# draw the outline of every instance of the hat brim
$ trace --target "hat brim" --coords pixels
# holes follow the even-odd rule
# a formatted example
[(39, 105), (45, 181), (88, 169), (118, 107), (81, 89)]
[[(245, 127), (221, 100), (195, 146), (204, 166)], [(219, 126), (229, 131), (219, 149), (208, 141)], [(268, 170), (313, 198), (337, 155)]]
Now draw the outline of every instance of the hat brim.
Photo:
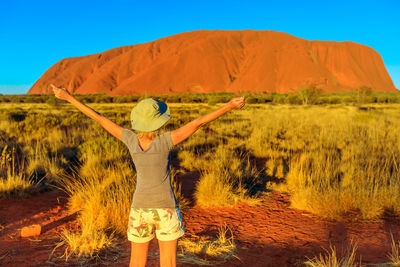
[(156, 118), (151, 121), (146, 121), (142, 120), (140, 116), (136, 116), (132, 121), (131, 119), (132, 129), (142, 132), (149, 132), (154, 131), (162, 127), (170, 118), (169, 108), (166, 113), (164, 113), (157, 118)]

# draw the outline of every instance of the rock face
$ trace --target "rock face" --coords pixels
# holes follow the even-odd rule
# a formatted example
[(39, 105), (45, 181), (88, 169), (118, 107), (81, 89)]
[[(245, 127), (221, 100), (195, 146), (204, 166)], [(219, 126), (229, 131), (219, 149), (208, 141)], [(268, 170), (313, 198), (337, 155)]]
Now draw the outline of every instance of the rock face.
[(295, 37), (285, 33), (272, 31), (207, 31), (203, 30), (178, 34), (147, 43), (116, 48), (98, 54), (64, 59), (54, 65), (33, 85), (27, 94), (45, 94), (52, 93), (48, 85), (52, 83), (67, 88), (77, 94), (104, 93), (112, 95), (133, 95), (145, 93), (156, 94), (222, 92), (220, 91), (237, 92), (245, 91), (260, 92), (291, 93), (302, 87), (315, 83), (327, 92), (338, 92), (353, 91), (363, 85), (369, 86), (375, 91), (397, 92), (380, 55), (372, 48), (352, 42), (311, 41)]

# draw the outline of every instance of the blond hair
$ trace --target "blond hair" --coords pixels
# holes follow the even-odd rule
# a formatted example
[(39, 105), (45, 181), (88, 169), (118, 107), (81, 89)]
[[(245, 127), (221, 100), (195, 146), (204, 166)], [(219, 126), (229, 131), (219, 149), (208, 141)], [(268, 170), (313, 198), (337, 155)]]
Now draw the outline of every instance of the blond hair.
[(159, 135), (159, 131), (157, 130), (149, 132), (137, 132), (137, 137), (142, 138), (144, 137), (148, 139), (153, 139), (157, 136)]

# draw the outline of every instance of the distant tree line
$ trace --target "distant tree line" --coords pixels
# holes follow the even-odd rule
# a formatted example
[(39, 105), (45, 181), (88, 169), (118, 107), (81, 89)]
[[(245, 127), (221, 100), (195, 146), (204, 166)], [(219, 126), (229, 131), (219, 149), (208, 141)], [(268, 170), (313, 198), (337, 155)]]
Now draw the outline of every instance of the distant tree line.
[[(131, 96), (110, 96), (102, 94), (74, 95), (79, 99), (85, 103), (135, 103), (147, 97), (152, 97), (168, 103), (204, 103), (212, 105), (229, 101), (233, 97), (239, 95), (245, 95), (247, 99), (246, 102), (250, 104), (262, 104), (266, 103), (275, 104), (315, 105), (330, 104), (352, 104), (359, 105), (371, 103), (400, 103), (400, 91), (396, 93), (381, 93), (373, 92), (372, 88), (365, 86), (359, 87), (356, 92), (340, 93), (326, 93), (316, 85), (311, 85), (307, 87), (301, 88), (291, 94), (266, 93), (255, 94), (247, 92), (237, 94), (222, 92), (224, 93), (192, 94), (184, 94), (152, 95), (146, 94)], [(45, 103), (51, 105), (56, 105), (63, 102), (57, 99), (52, 95), (0, 95), (0, 103)]]

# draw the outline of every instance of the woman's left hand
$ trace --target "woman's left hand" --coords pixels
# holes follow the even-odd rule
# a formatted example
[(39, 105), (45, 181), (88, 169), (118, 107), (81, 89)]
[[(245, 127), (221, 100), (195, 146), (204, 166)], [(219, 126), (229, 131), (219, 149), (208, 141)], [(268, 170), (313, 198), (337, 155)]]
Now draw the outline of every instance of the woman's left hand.
[(52, 87), (55, 96), (60, 99), (64, 100), (68, 100), (71, 96), (67, 89), (60, 87), (58, 87), (52, 84), (49, 85)]

